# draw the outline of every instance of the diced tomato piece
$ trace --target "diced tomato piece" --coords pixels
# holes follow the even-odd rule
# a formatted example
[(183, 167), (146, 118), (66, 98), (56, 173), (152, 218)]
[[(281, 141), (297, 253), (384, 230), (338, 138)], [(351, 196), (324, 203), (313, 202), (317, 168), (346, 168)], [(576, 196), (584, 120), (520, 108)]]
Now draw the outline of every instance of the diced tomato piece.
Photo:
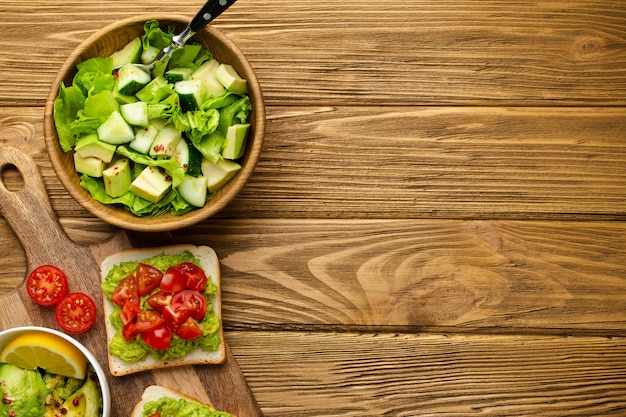
[(141, 310), (138, 304), (136, 304), (128, 299), (124, 304), (120, 313), (120, 318), (123, 324), (125, 325), (132, 321), (137, 315)]
[(186, 262), (179, 264), (176, 268), (183, 273), (186, 279), (187, 288), (198, 291), (202, 291), (205, 287), (208, 281), (207, 277), (202, 269), (198, 266), (190, 262)]
[(166, 271), (161, 281), (160, 286), (160, 290), (170, 292), (175, 292), (180, 291), (186, 289), (186, 280), (184, 275), (179, 270), (174, 267), (169, 267)]
[(150, 307), (157, 311), (157, 312), (162, 313), (165, 306), (170, 304), (172, 298), (172, 294), (168, 292), (162, 291), (158, 291), (148, 297), (146, 301)]
[(139, 263), (136, 274), (138, 282), (138, 290), (140, 295), (144, 295), (149, 293), (156, 289), (159, 285), (164, 274), (158, 269), (152, 266), (143, 263)]
[(182, 338), (182, 339), (191, 340), (195, 339), (202, 335), (202, 329), (198, 322), (189, 316), (179, 327), (175, 332), (178, 336)]
[(161, 325), (164, 321), (163, 317), (158, 313), (156, 311), (143, 309), (137, 314), (136, 321), (136, 326), (137, 330), (142, 331), (147, 331), (155, 329), (157, 326)]
[(194, 290), (189, 289), (178, 292), (174, 294), (170, 303), (183, 304), (190, 306), (191, 310), (190, 314), (193, 319), (197, 320), (201, 320), (206, 314), (207, 307), (207, 303), (206, 299), (203, 294), (199, 292)]
[(121, 281), (112, 293), (111, 298), (113, 302), (121, 307), (123, 307), (126, 301), (130, 301), (138, 305), (140, 304), (140, 298), (138, 290), (138, 282), (136, 276), (132, 274), (130, 274)]
[(147, 345), (154, 349), (159, 350), (164, 350), (168, 348), (170, 344), (171, 340), (171, 330), (163, 323), (155, 328), (155, 329), (141, 333), (142, 338)]
[(172, 303), (165, 307), (162, 314), (166, 324), (172, 329), (175, 330), (190, 316), (192, 309), (189, 305), (177, 303)]
[(138, 335), (140, 334), (140, 331), (136, 328), (135, 321), (131, 321), (124, 325), (122, 332), (123, 336), (126, 341), (129, 341), (133, 339)]

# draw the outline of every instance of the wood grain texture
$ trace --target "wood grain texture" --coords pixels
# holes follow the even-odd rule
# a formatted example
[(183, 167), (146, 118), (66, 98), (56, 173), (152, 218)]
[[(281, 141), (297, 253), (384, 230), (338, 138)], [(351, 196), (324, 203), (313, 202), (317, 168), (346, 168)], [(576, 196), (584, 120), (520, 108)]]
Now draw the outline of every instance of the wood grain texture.
[(369, 327), (391, 332), (433, 329), (441, 331), (522, 332), (626, 336), (626, 263), (626, 226), (622, 223), (432, 220), (268, 220), (252, 220), (219, 222), (174, 234), (178, 240), (213, 246), (222, 262), (224, 308), (227, 325), (261, 328), (340, 328), (362, 330)]
[[(539, 1), (535, 2), (438, 0), (381, 1), (240, 0), (212, 24), (238, 44), (258, 74), (267, 107), (266, 135), (260, 161), (245, 189), (218, 216), (174, 233), (178, 243), (204, 243), (215, 248), (221, 261), (226, 339), (265, 416), (621, 416), (626, 415), (626, 93), (626, 2), (607, 0)], [(80, 2), (0, 0), (0, 71), (0, 146), (17, 146), (36, 160), (55, 213), (71, 241), (86, 246), (103, 242), (118, 230), (91, 216), (72, 199), (53, 172), (43, 142), (43, 106), (51, 84), (66, 57), (83, 39), (111, 22), (148, 12), (194, 15), (204, 0), (158, 3), (140, 0)], [(29, 268), (18, 237), (0, 216), (0, 295), (30, 311), (15, 288)], [(11, 172), (3, 173), (9, 187), (20, 183)], [(207, 379), (191, 389), (208, 394)], [(134, 395), (131, 391), (118, 393), (129, 403)], [(12, 311), (0, 302), (0, 318)]]
[(284, 332), (277, 338), (275, 332), (234, 332), (227, 336), (257, 398), (267, 417), (343, 416), (362, 417), (397, 416), (428, 417), (509, 416), (567, 417), (574, 416), (623, 416), (626, 411), (626, 341), (622, 339), (525, 336), (480, 336), (407, 334), (316, 333)]
[[(250, 0), (240, 0), (213, 23), (240, 46), (257, 72), (269, 105), (300, 104), (344, 105), (348, 104), (407, 105), (437, 104), (546, 105), (624, 105), (626, 94), (626, 3), (611, 0), (513, 3), (497, 0), (464, 3), (456, 0), (379, 1), (368, 0), (330, 1), (277, 0), (269, 3)], [(4, 28), (0, 43), (0, 69), (4, 75), (0, 82), (0, 105), (11, 105), (18, 94), (22, 105), (42, 105), (55, 74), (69, 52), (91, 33), (113, 21), (147, 12), (172, 12), (173, 6), (143, 0), (133, 1), (121, 0), (112, 8), (109, 2), (23, 2), (17, 8), (14, 2), (0, 2)], [(193, 15), (203, 1), (181, 1), (175, 5), (175, 13)], [(30, 60), (37, 64), (38, 71), (32, 71)]]
[[(614, 108), (389, 107), (273, 107), (268, 109), (266, 137), (259, 163), (241, 192), (216, 218), (279, 218), (283, 217), (350, 218), (433, 218), (589, 219), (625, 220), (626, 211), (626, 109)], [(69, 195), (52, 170), (43, 142), (39, 109), (0, 108), (0, 143), (17, 143), (38, 161), (54, 208), (60, 218), (89, 217), (88, 213)]]

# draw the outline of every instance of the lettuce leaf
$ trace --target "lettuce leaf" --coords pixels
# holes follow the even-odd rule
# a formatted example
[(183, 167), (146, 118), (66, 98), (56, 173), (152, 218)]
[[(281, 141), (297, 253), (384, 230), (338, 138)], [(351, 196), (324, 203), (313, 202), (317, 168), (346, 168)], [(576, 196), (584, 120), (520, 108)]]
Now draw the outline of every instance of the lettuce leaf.
[(72, 123), (76, 117), (78, 112), (84, 107), (85, 98), (80, 88), (76, 86), (65, 87), (61, 82), (58, 95), (54, 102), (53, 109), (53, 117), (60, 145), (64, 152), (68, 152), (75, 145), (76, 137), (71, 127)]

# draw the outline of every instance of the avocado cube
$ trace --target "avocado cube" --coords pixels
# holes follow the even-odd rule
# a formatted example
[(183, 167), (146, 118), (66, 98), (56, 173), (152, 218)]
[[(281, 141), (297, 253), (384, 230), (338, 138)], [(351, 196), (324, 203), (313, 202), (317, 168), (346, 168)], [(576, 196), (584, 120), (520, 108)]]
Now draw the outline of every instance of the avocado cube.
[(116, 146), (99, 140), (97, 134), (93, 133), (82, 137), (78, 139), (74, 148), (77, 154), (84, 158), (89, 157), (94, 157), (100, 159), (106, 163), (108, 163), (112, 160), (116, 150)]
[(244, 153), (248, 131), (251, 124), (245, 123), (247, 124), (235, 124), (228, 127), (225, 142), (224, 148), (221, 155), (226, 159), (234, 160), (242, 157)]
[(98, 178), (102, 177), (105, 164), (101, 159), (89, 156), (87, 157), (81, 157), (76, 151), (73, 156), (76, 171), (80, 173), (85, 174), (89, 176)]
[(131, 184), (129, 190), (143, 199), (156, 203), (170, 190), (172, 183), (171, 178), (163, 171), (156, 167), (147, 166), (137, 177)]
[(106, 194), (114, 198), (124, 195), (129, 191), (129, 188), (132, 181), (132, 169), (128, 158), (119, 158), (102, 172), (105, 189)]
[(231, 180), (237, 173), (241, 169), (241, 165), (231, 160), (221, 160), (214, 164), (204, 158), (201, 165), (201, 170), (204, 177), (206, 176), (208, 192), (214, 192), (218, 190)]

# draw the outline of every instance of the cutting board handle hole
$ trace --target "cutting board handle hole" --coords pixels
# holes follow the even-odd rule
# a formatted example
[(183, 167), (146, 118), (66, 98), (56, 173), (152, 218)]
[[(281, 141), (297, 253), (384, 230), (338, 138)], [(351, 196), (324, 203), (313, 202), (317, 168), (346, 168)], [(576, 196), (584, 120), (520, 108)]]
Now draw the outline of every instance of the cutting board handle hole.
[(0, 180), (4, 186), (8, 191), (15, 192), (20, 191), (24, 186), (24, 179), (20, 171), (15, 165), (9, 163), (0, 167)]

